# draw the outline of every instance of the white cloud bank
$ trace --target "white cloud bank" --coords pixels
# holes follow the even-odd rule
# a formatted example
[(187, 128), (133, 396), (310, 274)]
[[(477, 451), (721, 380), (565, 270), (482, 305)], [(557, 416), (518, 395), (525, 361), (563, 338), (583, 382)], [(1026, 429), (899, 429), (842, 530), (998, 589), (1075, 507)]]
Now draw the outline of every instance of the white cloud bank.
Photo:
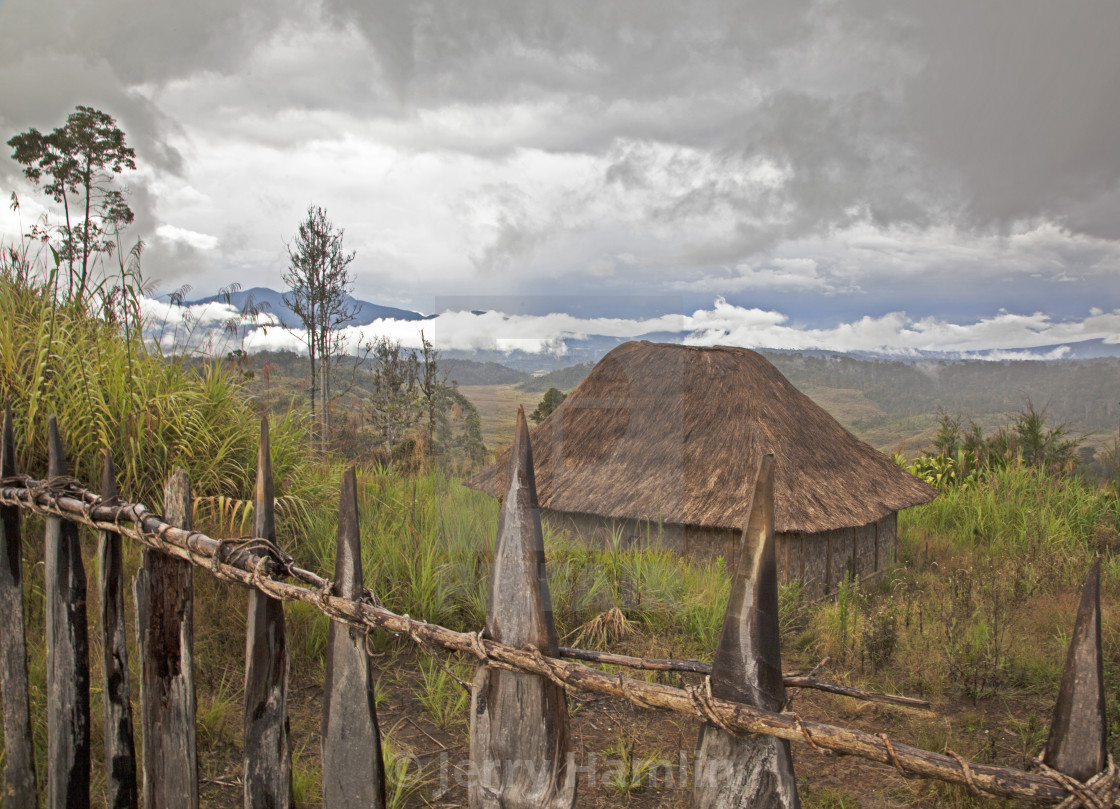
[[(414, 349), (421, 346), (421, 332), (441, 350), (521, 352), (562, 356), (567, 350), (565, 341), (598, 336), (627, 339), (654, 334), (698, 346), (729, 345), (766, 349), (866, 352), (902, 357), (937, 352), (968, 358), (1001, 359), (1058, 359), (1069, 353), (1066, 345), (1093, 340), (1120, 345), (1120, 308), (1109, 312), (1094, 308), (1082, 319), (1058, 320), (1044, 313), (1022, 314), (1006, 312), (964, 323), (955, 323), (932, 317), (914, 318), (897, 311), (878, 317), (867, 316), (826, 328), (804, 328), (792, 323), (787, 315), (777, 311), (737, 306), (719, 297), (709, 309), (700, 309), (689, 315), (665, 315), (649, 318), (582, 318), (562, 313), (542, 315), (509, 315), (499, 312), (446, 311), (433, 318), (419, 321), (379, 320), (363, 327), (348, 327), (339, 332), (350, 350), (357, 350), (373, 337), (384, 336)], [(204, 349), (223, 353), (238, 347), (251, 352), (266, 350), (306, 350), (305, 332), (280, 328), (272, 315), (262, 315), (236, 329), (230, 327), (238, 312), (221, 303), (183, 307), (146, 299), (143, 310), (148, 322), (148, 333), (165, 352)]]

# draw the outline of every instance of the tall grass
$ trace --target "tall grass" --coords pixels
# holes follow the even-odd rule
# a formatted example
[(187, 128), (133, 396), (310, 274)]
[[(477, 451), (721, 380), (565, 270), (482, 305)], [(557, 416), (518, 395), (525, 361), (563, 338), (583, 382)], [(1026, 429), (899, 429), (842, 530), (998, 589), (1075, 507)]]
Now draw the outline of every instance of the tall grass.
[[(363, 569), (365, 583), (390, 610), (462, 631), (476, 631), (485, 623), (499, 505), (493, 498), (469, 488), (435, 470), (408, 476), (378, 465), (358, 470)], [(657, 642), (665, 653), (710, 658), (716, 645), (726, 609), (730, 581), (723, 559), (686, 560), (659, 547), (625, 546), (620, 542), (592, 545), (544, 523), (551, 606), (561, 638), (568, 637), (568, 642), (599, 644), (619, 641), (619, 618), (641, 631), (636, 643)], [(328, 574), (333, 569), (337, 526), (333, 508), (318, 511), (296, 556), (303, 564)], [(798, 585), (794, 583), (781, 586), (781, 619), (784, 630), (802, 628), (807, 616)], [(588, 631), (590, 622), (614, 611), (607, 632)]]
[[(21, 470), (34, 476), (46, 476), (47, 419), (55, 414), (64, 437), (70, 473), (86, 481), (99, 482), (101, 450), (112, 449), (118, 472), (118, 484), (125, 497), (159, 506), (163, 482), (173, 466), (185, 467), (191, 478), (194, 493), (209, 513), (226, 521), (240, 507), (242, 522), (255, 471), (259, 421), (251, 399), (235, 377), (218, 362), (190, 371), (179, 357), (165, 357), (142, 341), (139, 324), (109, 320), (81, 303), (58, 298), (47, 280), (0, 272), (0, 399), (12, 406)], [(271, 435), (280, 517), (290, 533), (308, 519), (309, 503), (322, 495), (322, 478), (307, 460), (305, 418), (292, 412), (272, 426)]]
[(953, 552), (1000, 559), (1031, 559), (1038, 566), (1037, 575), (1044, 575), (1049, 586), (1066, 585), (1082, 575), (1095, 552), (1110, 543), (1120, 530), (1120, 501), (1101, 489), (1074, 477), (1051, 475), (1042, 470), (1020, 465), (1013, 465), (992, 472), (985, 483), (975, 486), (945, 489), (933, 503), (901, 512), (898, 526), (905, 551), (916, 552), (924, 542), (948, 543)]

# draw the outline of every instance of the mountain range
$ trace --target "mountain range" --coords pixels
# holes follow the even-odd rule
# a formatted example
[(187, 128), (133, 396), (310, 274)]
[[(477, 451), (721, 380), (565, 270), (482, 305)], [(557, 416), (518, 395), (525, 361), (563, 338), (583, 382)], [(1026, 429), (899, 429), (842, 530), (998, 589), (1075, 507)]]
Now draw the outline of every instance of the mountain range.
[[(631, 339), (678, 343), (688, 336), (682, 332), (657, 332), (626, 337), (592, 334), (565, 337), (557, 341), (556, 351), (530, 352), (519, 350), (442, 350), (443, 358), (498, 363), (521, 372), (540, 374), (576, 364), (596, 362), (618, 345)], [(792, 351), (761, 346), (757, 349), (778, 354), (793, 353), (809, 356), (846, 356), (858, 359), (914, 363), (936, 361), (952, 363), (970, 359), (1007, 360), (1085, 360), (1120, 356), (1120, 343), (1106, 343), (1103, 338), (1017, 350), (987, 349), (964, 352), (950, 351), (911, 350), (903, 354), (866, 351), (837, 352), (820, 349)], [(254, 287), (224, 295), (220, 294), (198, 299), (188, 304), (227, 303), (243, 311), (247, 305), (257, 306), (276, 317), (285, 328), (303, 328), (300, 319), (284, 302), (284, 293), (265, 287)], [(378, 320), (421, 321), (436, 317), (404, 309), (382, 305), (348, 296), (345, 301), (356, 313), (343, 325), (366, 326)]]
[[(303, 324), (299, 318), (284, 301), (284, 293), (265, 287), (254, 287), (233, 292), (227, 295), (221, 294), (186, 302), (186, 305), (202, 305), (214, 303), (227, 303), (244, 312), (248, 305), (262, 307), (262, 311), (276, 316), (284, 328), (302, 328)], [(408, 321), (426, 320), (431, 317), (409, 310), (386, 306), (355, 298), (347, 294), (345, 300), (347, 307), (355, 310), (354, 316), (341, 325), (367, 325), (379, 319), (392, 319)]]

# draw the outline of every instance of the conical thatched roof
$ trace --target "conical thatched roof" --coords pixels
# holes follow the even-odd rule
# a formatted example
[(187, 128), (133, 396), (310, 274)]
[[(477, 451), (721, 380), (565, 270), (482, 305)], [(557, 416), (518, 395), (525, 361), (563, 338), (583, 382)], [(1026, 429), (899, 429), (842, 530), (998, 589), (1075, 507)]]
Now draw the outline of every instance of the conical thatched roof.
[[(759, 456), (774, 452), (776, 531), (809, 533), (865, 525), (901, 509), (933, 500), (937, 491), (900, 468), (887, 457), (849, 433), (837, 421), (798, 390), (768, 361), (752, 350), (730, 347), (703, 348), (631, 341), (610, 352), (546, 420), (531, 431), (538, 497), (542, 508), (607, 517), (660, 520), (666, 523), (742, 529)], [(501, 497), (509, 452), (466, 484)]]

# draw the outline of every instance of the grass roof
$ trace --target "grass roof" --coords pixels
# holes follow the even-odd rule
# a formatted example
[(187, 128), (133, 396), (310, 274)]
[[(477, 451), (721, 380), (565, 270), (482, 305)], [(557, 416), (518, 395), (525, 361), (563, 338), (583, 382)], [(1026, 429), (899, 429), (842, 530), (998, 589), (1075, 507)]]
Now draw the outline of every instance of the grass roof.
[[(704, 348), (630, 341), (609, 353), (549, 417), (530, 432), (538, 496), (542, 508), (617, 518), (660, 520), (669, 523), (741, 530), (745, 523), (758, 459), (766, 452), (774, 453), (776, 531), (809, 533), (865, 525), (904, 508), (932, 501), (937, 491), (905, 471), (880, 452), (856, 438), (794, 386), (762, 356), (748, 349), (729, 347)], [(469, 481), (467, 485), (501, 497), (509, 452)]]

